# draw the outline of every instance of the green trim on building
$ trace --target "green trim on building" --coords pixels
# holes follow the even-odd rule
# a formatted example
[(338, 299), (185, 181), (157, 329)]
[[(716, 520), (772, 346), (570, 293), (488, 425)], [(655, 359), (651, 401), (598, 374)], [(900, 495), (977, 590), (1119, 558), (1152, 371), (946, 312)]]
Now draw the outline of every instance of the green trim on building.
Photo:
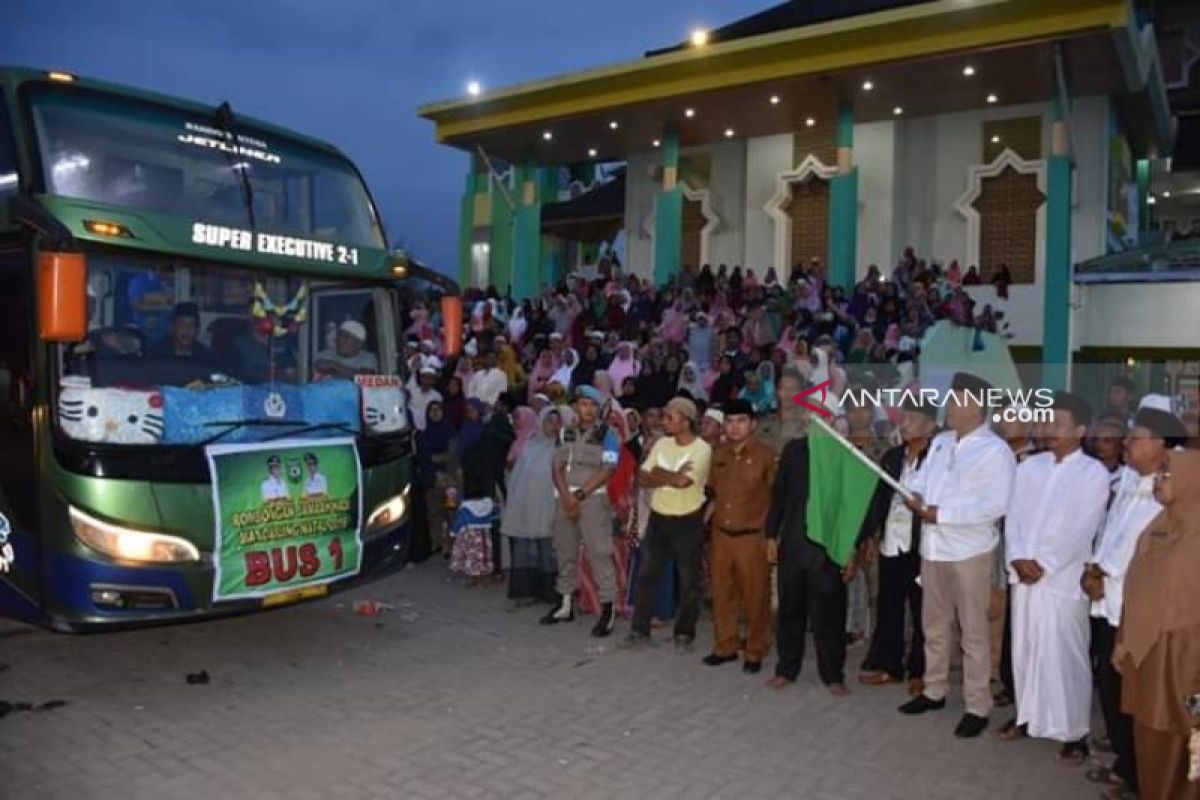
[(653, 277), (655, 284), (661, 286), (680, 271), (682, 254), (683, 193), (681, 188), (677, 186), (671, 190), (658, 193), (655, 202), (654, 263)]
[(1136, 163), (1136, 177), (1138, 196), (1138, 234), (1150, 230), (1151, 208), (1147, 202), (1149, 196), (1151, 175), (1151, 163), (1149, 159), (1138, 159)]
[(488, 284), (495, 287), (501, 294), (507, 293), (512, 285), (513, 277), (514, 227), (514, 211), (510, 207), (504, 193), (498, 188), (492, 192), (490, 246)]
[[(536, 295), (542, 283), (542, 251), (541, 218), (542, 199), (544, 195), (544, 180), (543, 171), (532, 165), (524, 165), (516, 170), (516, 198), (519, 205), (514, 217), (513, 232), (513, 259), (512, 268), (513, 296), (519, 300)], [(534, 191), (531, 203), (526, 204), (525, 187), (526, 182), (532, 182)]]
[(828, 267), (827, 274), (829, 283), (842, 286), (849, 293), (855, 283), (858, 211), (858, 170), (854, 167), (849, 173), (837, 175), (830, 180), (829, 197)]
[(542, 247), (542, 280), (543, 284), (548, 282), (557, 283), (563, 279), (566, 271), (566, 261), (567, 241), (552, 235), (544, 235)]
[(1043, 387), (1057, 390), (1067, 388), (1070, 357), (1069, 347), (1070, 291), (1073, 264), (1071, 254), (1071, 161), (1068, 155), (1051, 155), (1047, 160), (1047, 173), (1045, 249), (1045, 280), (1043, 310)]
[(838, 112), (836, 134), (836, 147), (853, 147), (853, 133), (855, 121), (854, 120), (853, 107), (848, 105), (843, 105), (838, 107)]

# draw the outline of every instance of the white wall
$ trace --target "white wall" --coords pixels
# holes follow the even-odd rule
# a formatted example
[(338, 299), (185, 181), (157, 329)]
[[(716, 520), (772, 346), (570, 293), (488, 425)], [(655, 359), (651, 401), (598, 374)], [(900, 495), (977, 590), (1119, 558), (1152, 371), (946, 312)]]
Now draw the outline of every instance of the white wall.
[[(710, 183), (711, 201), (713, 209), (720, 220), (709, 241), (708, 260), (714, 267), (719, 264), (753, 266), (744, 263), (745, 220), (746, 142), (742, 140), (718, 144), (689, 152), (703, 152), (708, 154), (711, 160)], [(763, 269), (756, 269), (756, 273), (761, 277)]]
[(856, 125), (853, 134), (853, 151), (854, 163), (858, 168), (858, 211), (856, 274), (859, 279), (865, 276), (870, 264), (876, 264), (887, 275), (901, 253), (896, 248), (894, 230), (896, 199), (897, 124), (892, 121)]
[[(791, 133), (771, 136), (752, 138), (747, 143), (745, 194), (745, 226), (744, 263), (754, 268), (757, 274), (765, 274), (767, 268), (774, 264), (775, 223), (763, 209), (775, 193), (777, 175), (790, 171), (795, 166), (792, 162), (794, 155), (794, 137)], [(788, 275), (779, 275), (780, 280), (786, 281)]]
[(657, 153), (630, 154), (627, 161), (626, 194), (625, 201), (626, 269), (640, 277), (652, 277), (653, 249), (653, 238), (644, 230), (646, 221), (653, 214), (655, 197), (660, 188), (653, 179), (653, 169), (659, 158)]
[(1200, 317), (1195, 310), (1200, 307), (1200, 282), (1183, 283), (1091, 284), (1078, 286), (1079, 307), (1075, 313), (1075, 347), (1164, 347), (1195, 348), (1200, 340)]

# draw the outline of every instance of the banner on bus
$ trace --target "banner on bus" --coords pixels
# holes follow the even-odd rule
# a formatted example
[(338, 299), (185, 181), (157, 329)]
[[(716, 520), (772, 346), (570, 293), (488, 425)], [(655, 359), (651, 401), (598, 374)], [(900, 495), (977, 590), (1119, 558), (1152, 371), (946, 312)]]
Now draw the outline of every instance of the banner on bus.
[(212, 478), (215, 526), (214, 545), (215, 574), (213, 601), (266, 597), (335, 581), (358, 573), (361, 565), (361, 470), (354, 438), (318, 440), (296, 440), (211, 446), (206, 449)]

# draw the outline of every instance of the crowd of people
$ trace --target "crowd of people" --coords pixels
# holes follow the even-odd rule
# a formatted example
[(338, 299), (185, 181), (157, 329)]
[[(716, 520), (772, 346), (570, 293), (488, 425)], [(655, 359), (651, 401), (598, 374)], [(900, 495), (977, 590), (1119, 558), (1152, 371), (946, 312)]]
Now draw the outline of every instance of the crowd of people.
[[(628, 618), (622, 648), (650, 647), (655, 624), (670, 625), (675, 650), (690, 654), (703, 606), (712, 604), (713, 647), (701, 660), (712, 668), (740, 660), (746, 674), (759, 674), (773, 645), (778, 658), (767, 685), (781, 690), (798, 680), (810, 631), (820, 679), (836, 697), (847, 695), (848, 649), (862, 643), (859, 682), (872, 686), (902, 685), (910, 697), (898, 710), (911, 716), (945, 709), (952, 662), (961, 661), (964, 712), (954, 734), (971, 739), (987, 729), (994, 706), (1014, 706), (1012, 719), (996, 731), (1003, 740), (1031, 737), (1058, 742), (1057, 758), (1078, 765), (1109, 797), (1200, 798), (1188, 775), (1188, 742), (1200, 719), (1187, 701), (1200, 693), (1200, 609), (1188, 584), (1200, 563), (1200, 453), (1183, 449), (1188, 433), (1163, 396), (1136, 397), (1127, 379), (1115, 381), (1099, 415), (1080, 395), (1056, 392), (1051, 422), (993, 421), (982, 377), (956, 374), (943, 409), (914, 398), (890, 411), (856, 403), (835, 410), (833, 428), (895, 481), (879, 481), (859, 530), (842, 532), (851, 556), (838, 558), (812, 534), (809, 495), (811, 412), (791, 400), (806, 387), (829, 380), (833, 390), (904, 385), (916, 379), (922, 334), (939, 319), (996, 332), (1003, 318), (990, 307), (977, 310), (954, 263), (944, 272), (907, 252), (889, 277), (874, 269), (848, 294), (823, 282), (819, 263), (796, 267), (783, 283), (773, 271), (689, 269), (663, 288), (623, 275), (614, 261), (518, 304), (492, 290), (469, 295), (468, 339), (460, 357), (439, 353), (437, 321), (428, 309), (413, 308), (406, 338), (409, 404), (416, 435), (418, 474), (434, 544), (469, 583), (506, 582), (513, 603), (547, 605), (540, 622), (551, 627), (593, 613), (592, 636), (607, 637)], [(1090, 735), (1094, 693), (1105, 723), (1104, 736)], [(1097, 747), (1114, 757), (1091, 759)]]

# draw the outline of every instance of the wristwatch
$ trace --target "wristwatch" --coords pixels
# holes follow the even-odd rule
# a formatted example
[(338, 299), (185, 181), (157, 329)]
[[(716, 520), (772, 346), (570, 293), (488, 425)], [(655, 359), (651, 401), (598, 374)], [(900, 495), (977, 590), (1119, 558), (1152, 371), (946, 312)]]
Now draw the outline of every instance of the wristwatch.
[(572, 494), (576, 500), (581, 502), (587, 498), (588, 494), (582, 490), (584, 489), (575, 489)]

